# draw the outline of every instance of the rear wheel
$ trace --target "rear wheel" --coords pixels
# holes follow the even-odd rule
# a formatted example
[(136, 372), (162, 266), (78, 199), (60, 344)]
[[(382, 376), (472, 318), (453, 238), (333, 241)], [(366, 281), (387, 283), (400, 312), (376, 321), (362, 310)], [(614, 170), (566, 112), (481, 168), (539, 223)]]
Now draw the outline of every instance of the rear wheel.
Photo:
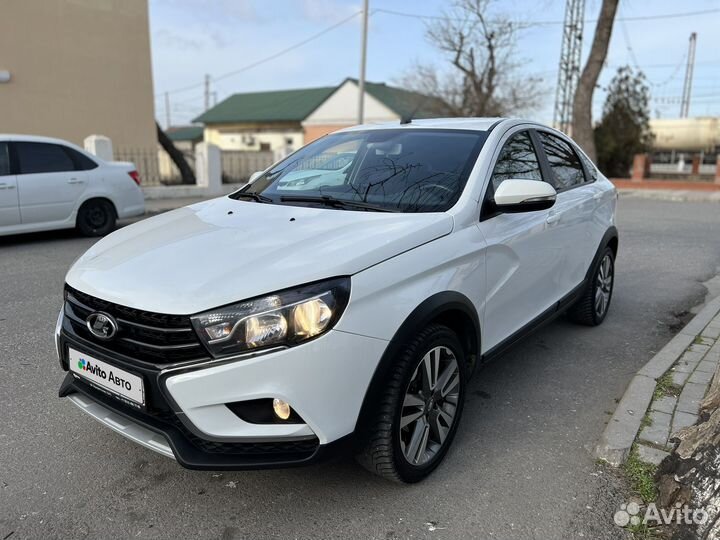
[(591, 279), (588, 283), (582, 296), (578, 301), (568, 312), (568, 316), (574, 321), (584, 325), (593, 326), (601, 324), (607, 314), (612, 296), (614, 281), (614, 254), (611, 248), (607, 247), (604, 251)]
[(392, 371), (378, 407), (374, 414), (357, 456), (358, 461), (371, 472), (392, 480), (411, 483), (420, 481), (428, 475), (440, 464), (453, 440), (462, 412), (467, 374), (464, 353), (457, 335), (447, 327), (433, 324), (427, 327), (405, 346)]
[(85, 236), (103, 236), (113, 231), (116, 224), (116, 216), (114, 208), (111, 203), (105, 200), (98, 199), (85, 202), (78, 211), (77, 222), (77, 229)]

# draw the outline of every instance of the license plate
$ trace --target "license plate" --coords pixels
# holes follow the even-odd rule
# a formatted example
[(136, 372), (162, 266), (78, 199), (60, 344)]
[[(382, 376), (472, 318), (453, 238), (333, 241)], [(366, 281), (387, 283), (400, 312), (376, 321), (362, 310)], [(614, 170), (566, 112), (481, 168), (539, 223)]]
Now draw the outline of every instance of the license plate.
[(115, 395), (119, 396), (139, 405), (145, 405), (143, 381), (141, 377), (118, 368), (110, 364), (73, 349), (69, 347), (69, 367), (72, 372)]

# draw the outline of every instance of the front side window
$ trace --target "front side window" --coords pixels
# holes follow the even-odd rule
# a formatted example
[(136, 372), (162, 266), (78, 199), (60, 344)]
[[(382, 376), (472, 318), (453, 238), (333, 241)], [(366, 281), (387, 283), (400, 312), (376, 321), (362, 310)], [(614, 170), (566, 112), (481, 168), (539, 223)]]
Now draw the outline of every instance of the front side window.
[(75, 170), (75, 166), (69, 154), (65, 152), (62, 146), (56, 144), (27, 142), (15, 142), (15, 146), (19, 163), (20, 174), (46, 173), (72, 171)]
[(9, 146), (10, 145), (6, 142), (0, 142), (0, 176), (9, 175), (10, 173)]
[(539, 131), (539, 135), (550, 166), (553, 174), (555, 186), (558, 191), (578, 186), (585, 182), (585, 178), (582, 165), (578, 156), (569, 144), (558, 137), (545, 132)]
[(231, 196), (239, 199), (253, 197), (257, 200), (279, 204), (324, 205), (335, 208), (352, 210), (359, 209), (404, 212), (436, 212), (448, 210), (459, 198), (482, 145), (487, 136), (486, 132), (459, 130), (441, 130), (406, 128), (349, 132), (330, 135), (311, 143), (278, 164), (256, 180)]
[(524, 131), (512, 136), (505, 144), (502, 149), (492, 173), (492, 186), (495, 191), (502, 182), (508, 179), (525, 179), (542, 181), (543, 180), (538, 159), (528, 132)]

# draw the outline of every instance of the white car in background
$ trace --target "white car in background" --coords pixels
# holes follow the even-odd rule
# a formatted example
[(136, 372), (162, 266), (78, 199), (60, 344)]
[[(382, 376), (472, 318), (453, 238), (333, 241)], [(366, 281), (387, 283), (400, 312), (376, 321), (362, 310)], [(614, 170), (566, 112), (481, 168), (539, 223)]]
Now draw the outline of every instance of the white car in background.
[(144, 197), (140, 187), (140, 177), (133, 164), (125, 162), (107, 162), (66, 141), (51, 138), (22, 135), (0, 135), (0, 236), (14, 234), (76, 227), (85, 236), (102, 236), (114, 231), (116, 220), (144, 214), (145, 209)]

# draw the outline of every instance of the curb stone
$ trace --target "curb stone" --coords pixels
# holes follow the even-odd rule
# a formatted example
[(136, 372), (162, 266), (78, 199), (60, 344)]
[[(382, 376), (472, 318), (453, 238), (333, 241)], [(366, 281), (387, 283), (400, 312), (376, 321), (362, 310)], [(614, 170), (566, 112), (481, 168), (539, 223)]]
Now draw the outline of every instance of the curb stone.
[[(703, 338), (714, 334), (714, 328), (720, 327), (720, 295), (706, 304), (694, 318), (676, 335), (649, 361), (639, 370), (630, 383), (608, 423), (595, 449), (595, 456), (616, 467), (624, 463), (641, 429), (646, 412), (653, 402), (653, 397), (658, 379), (670, 370), (698, 341), (701, 334)], [(703, 379), (702, 373), (709, 371), (712, 365), (717, 366), (717, 355), (713, 355), (713, 351), (720, 351), (720, 340), (710, 348), (704, 351), (692, 350), (691, 358), (698, 354), (697, 361), (679, 367), (678, 371), (684, 371), (688, 375), (683, 382), (683, 391), (674, 404), (674, 413), (669, 434), (672, 440), (672, 434), (681, 426), (694, 424), (697, 417), (697, 409), (693, 414), (693, 409), (702, 397), (699, 393), (707, 390), (707, 385), (698, 383)], [(656, 462), (665, 450), (647, 448), (641, 452), (641, 457), (650, 462)], [(696, 376), (692, 382), (688, 382), (691, 376)], [(667, 441), (659, 446), (666, 447)], [(706, 332), (706, 327), (710, 327), (710, 332)], [(667, 399), (663, 403), (667, 407)]]

